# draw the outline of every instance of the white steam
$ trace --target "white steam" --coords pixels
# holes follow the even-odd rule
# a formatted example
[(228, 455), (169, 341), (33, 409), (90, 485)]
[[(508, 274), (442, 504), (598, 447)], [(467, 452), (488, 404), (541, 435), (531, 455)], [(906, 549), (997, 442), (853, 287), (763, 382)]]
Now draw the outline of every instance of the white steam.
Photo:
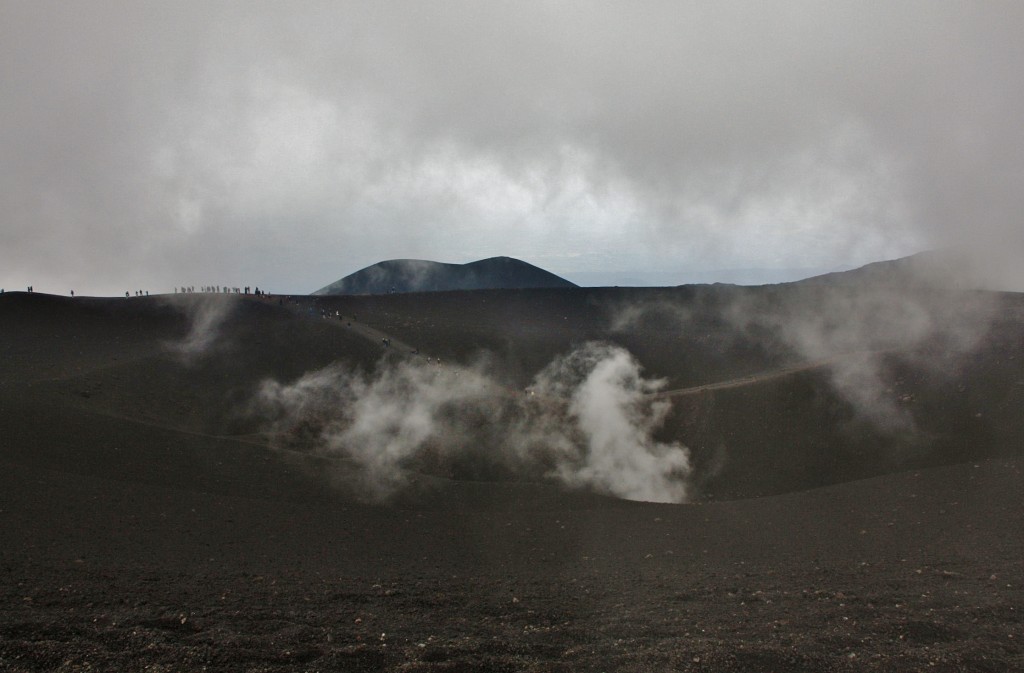
[[(915, 359), (920, 366), (934, 370), (943, 368), (943, 359), (969, 351), (986, 332), (991, 318), (989, 298), (978, 294), (901, 289), (882, 286), (832, 288), (815, 301), (795, 301), (781, 311), (759, 318), (777, 331), (787, 344), (808, 360), (828, 362), (834, 388), (880, 430), (908, 431), (914, 428), (912, 414), (889, 393), (883, 368), (883, 357), (886, 352), (900, 352)], [(918, 357), (919, 349), (930, 344), (934, 346), (931, 357)]]
[[(561, 436), (556, 443), (543, 436), (538, 440), (566, 448), (557, 454), (560, 458), (553, 473), (568, 485), (588, 487), (628, 499), (659, 502), (684, 502), (687, 498), (686, 477), (690, 474), (689, 453), (682, 445), (660, 443), (653, 439), (653, 434), (663, 423), (671, 407), (667, 400), (652, 401), (648, 396), (664, 387), (664, 381), (643, 379), (638, 362), (624, 349), (605, 344), (591, 343), (550, 364), (537, 377), (536, 388), (540, 394), (569, 398), (568, 414), (584, 441), (566, 442)], [(548, 433), (558, 435), (558, 429)]]
[(218, 346), (218, 338), (221, 326), (230, 314), (234, 305), (233, 301), (228, 297), (217, 295), (202, 294), (195, 297), (167, 299), (174, 307), (185, 313), (190, 323), (189, 331), (181, 340), (163, 343), (165, 347), (177, 356), (185, 365), (189, 364)]
[(690, 309), (676, 302), (665, 300), (656, 300), (641, 302), (630, 302), (617, 305), (613, 307), (610, 313), (610, 331), (619, 333), (627, 332), (641, 328), (645, 319), (655, 315), (662, 318), (670, 318), (678, 326), (684, 325), (693, 317)]
[(614, 307), (608, 320), (612, 331), (640, 330), (649, 319), (683, 333), (691, 329), (714, 337), (722, 353), (737, 343), (789, 351), (806, 363), (828, 367), (833, 389), (854, 407), (859, 415), (882, 431), (903, 432), (915, 429), (911, 413), (892, 392), (885, 356), (895, 354), (932, 374), (953, 370), (952, 361), (970, 351), (986, 334), (993, 318), (994, 302), (993, 294), (952, 289), (934, 276), (939, 270), (929, 267), (890, 270), (881, 266), (877, 273), (901, 274), (892, 279), (812, 279), (801, 283), (764, 288), (725, 288), (687, 302), (657, 300)]
[(638, 362), (624, 349), (603, 344), (588, 344), (555, 361), (540, 373), (525, 394), (504, 388), (479, 368), (445, 367), (416, 360), (382, 364), (374, 374), (355, 372), (336, 366), (310, 373), (290, 384), (265, 380), (258, 394), (257, 411), (271, 420), (273, 430), (296, 445), (352, 461), (358, 472), (361, 496), (374, 500), (384, 500), (406, 485), (411, 471), (460, 461), (512, 472), (512, 476), (554, 478), (569, 486), (628, 499), (665, 502), (685, 502), (690, 469), (688, 451), (680, 445), (659, 443), (652, 437), (669, 412), (669, 403), (648, 398), (663, 383), (642, 378)]

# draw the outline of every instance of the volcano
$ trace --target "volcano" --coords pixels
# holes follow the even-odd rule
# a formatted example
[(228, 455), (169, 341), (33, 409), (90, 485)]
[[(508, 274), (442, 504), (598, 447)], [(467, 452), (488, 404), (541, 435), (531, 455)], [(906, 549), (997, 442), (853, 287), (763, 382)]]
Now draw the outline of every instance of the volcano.
[(577, 287), (573, 283), (540, 268), (510, 257), (495, 257), (465, 264), (448, 264), (424, 260), (402, 259), (383, 261), (360, 270), (316, 291), (314, 295), (375, 294), (430, 292), (458, 290), (546, 288), (558, 288)]
[[(1024, 670), (1024, 533), (1024, 295), (907, 283), (901, 275), (862, 273), (759, 288), (715, 285), (668, 288), (534, 288), (305, 296), (183, 295), (104, 299), (6, 292), (0, 304), (0, 670), (413, 671), (489, 670), (886, 671)], [(686, 498), (674, 504), (624, 500), (591, 475), (602, 470), (649, 465), (686, 451), (659, 475), (685, 483)], [(394, 469), (388, 498), (368, 499), (364, 486), (382, 464)], [(594, 353), (628, 353), (637, 369), (612, 369)], [(631, 421), (630, 433), (596, 433), (609, 418)]]

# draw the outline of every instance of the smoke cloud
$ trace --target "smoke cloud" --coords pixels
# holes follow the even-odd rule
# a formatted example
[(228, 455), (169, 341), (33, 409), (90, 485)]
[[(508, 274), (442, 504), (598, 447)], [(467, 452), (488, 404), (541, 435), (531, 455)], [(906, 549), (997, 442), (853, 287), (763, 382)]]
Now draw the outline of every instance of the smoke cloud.
[[(540, 395), (569, 400), (568, 414), (583, 437), (585, 449), (564, 451), (555, 471), (558, 477), (567, 484), (588, 486), (629, 499), (662, 502), (684, 502), (687, 497), (686, 477), (690, 471), (688, 450), (676, 443), (659, 443), (651, 437), (662, 424), (671, 407), (667, 400), (652, 402), (646, 398), (664, 387), (664, 380), (643, 379), (638, 362), (625, 349), (605, 344), (591, 343), (550, 364), (537, 376), (536, 389)], [(535, 443), (547, 441), (542, 437), (530, 439)]]
[(690, 319), (692, 314), (690, 308), (683, 306), (678, 303), (666, 300), (659, 300), (655, 301), (646, 301), (641, 303), (629, 302), (612, 307), (609, 314), (611, 332), (626, 332), (641, 327), (645, 319), (655, 315), (661, 318), (669, 318), (674, 324), (685, 325)]
[[(743, 324), (753, 315), (756, 322), (774, 331), (804, 359), (828, 363), (834, 387), (867, 419), (883, 430), (908, 431), (913, 429), (912, 416), (888, 392), (882, 369), (884, 354), (897, 351), (915, 359), (919, 366), (937, 370), (948, 364), (948, 359), (970, 350), (987, 331), (991, 316), (991, 297), (981, 294), (869, 285), (865, 286), (827, 288), (818, 296), (807, 298), (798, 296), (777, 313), (745, 312), (737, 305), (730, 311), (733, 320)], [(931, 346), (928, 357), (919, 356), (920, 348)]]
[(783, 286), (752, 288), (725, 287), (701, 293), (688, 303), (659, 300), (613, 307), (609, 314), (609, 327), (616, 331), (641, 329), (648, 319), (679, 331), (696, 330), (714, 339), (721, 353), (739, 344), (782, 355), (787, 353), (798, 361), (828, 367), (834, 389), (866, 419), (880, 429), (893, 432), (913, 431), (914, 425), (909, 410), (892, 396), (886, 376), (886, 356), (895, 354), (934, 374), (951, 370), (952, 360), (970, 351), (988, 331), (994, 314), (996, 294), (949, 288), (946, 271), (912, 258), (892, 266), (886, 264), (852, 277), (823, 277)]
[(193, 296), (166, 297), (165, 301), (184, 314), (190, 325), (187, 333), (180, 341), (168, 341), (163, 344), (169, 351), (177, 356), (183, 364), (189, 365), (213, 350), (226, 347), (226, 343), (218, 338), (223, 324), (230, 315), (235, 305), (231, 298), (216, 294), (201, 294)]
[(353, 465), (358, 477), (358, 496), (375, 501), (385, 500), (407, 485), (416, 470), (451, 472), (469, 465), (488, 473), (528, 479), (551, 478), (571, 487), (634, 500), (682, 502), (687, 499), (688, 451), (680, 445), (659, 443), (652, 438), (670, 409), (668, 403), (647, 398), (664, 384), (644, 378), (636, 361), (625, 349), (591, 342), (549, 364), (525, 392), (507, 390), (480, 366), (474, 368), (431, 364), (420, 359), (382, 362), (372, 374), (335, 366), (309, 373), (289, 384), (267, 379), (261, 386), (255, 402), (255, 413), (267, 420), (269, 429), (286, 445), (345, 459)]

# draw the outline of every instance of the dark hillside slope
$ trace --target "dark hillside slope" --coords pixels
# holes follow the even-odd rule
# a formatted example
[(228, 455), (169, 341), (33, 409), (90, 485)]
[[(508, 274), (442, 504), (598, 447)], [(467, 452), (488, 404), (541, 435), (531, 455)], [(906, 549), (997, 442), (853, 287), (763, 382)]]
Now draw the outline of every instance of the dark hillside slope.
[(44, 409), (49, 402), (70, 403), (91, 411), (198, 432), (214, 434), (234, 433), (245, 426), (246, 405), (261, 381), (267, 378), (290, 379), (337, 362), (354, 366), (372, 366), (381, 353), (378, 346), (363, 336), (296, 310), (296, 306), (278, 299), (209, 295), (120, 299), (67, 299), (38, 294), (13, 295), (9, 293), (0, 298), (0, 319), (5, 327), (0, 333), (0, 390), (15, 398), (29, 393)]
[[(0, 295), (0, 670), (21, 671), (424, 671), (866, 671), (1024, 671), (1024, 513), (1021, 409), (1024, 403), (1024, 296), (950, 293), (878, 295), (782, 286), (765, 288), (699, 287), (653, 290), (499, 290), (381, 296), (266, 298), (201, 296), (80, 301), (37, 295)], [(405, 367), (424, 377), (483, 359), (505, 400), (551, 358), (594, 338), (628, 347), (650, 374), (669, 380), (657, 401), (672, 404), (661, 436), (692, 447), (697, 503), (677, 505), (621, 501), (522, 477), (483, 482), (428, 468), (413, 474), (397, 498), (375, 506), (354, 500), (352, 486), (361, 475), (349, 460), (315, 453), (315, 433), (297, 433), (287, 451), (247, 413), (261, 380), (289, 381), (330, 367), (385, 377)], [(362, 437), (367, 445), (398, 436), (386, 422)], [(383, 419), (422, 415), (430, 404), (408, 404)], [(358, 402), (321, 389), (329, 404), (312, 410)], [(474, 428), (452, 424), (441, 438), (454, 441)], [(451, 384), (473, 377), (457, 370), (434, 380)], [(498, 420), (476, 415), (468, 420), (484, 428)], [(565, 411), (565, 399), (537, 401)]]
[(953, 290), (985, 289), (998, 291), (1019, 289), (1020, 285), (1012, 281), (1013, 274), (1003, 261), (991, 259), (990, 255), (979, 256), (968, 249), (945, 248), (924, 251), (906, 257), (871, 263), (849, 271), (820, 275), (796, 282), (806, 284), (836, 284), (866, 284)]
[[(812, 488), (906, 469), (1021, 453), (1024, 440), (1024, 295), (924, 291), (878, 300), (815, 284), (764, 287), (594, 288), (471, 291), (396, 295), (281, 298), (221, 297), (79, 300), (13, 294), (0, 300), (2, 364), (0, 411), (8, 436), (29, 439), (49, 412), (83, 420), (89, 413), (174, 431), (267, 444), (268, 421), (253, 410), (260, 383), (269, 379), (285, 384), (332, 365), (350, 372), (372, 372), (390, 360), (472, 365), (484, 361), (487, 375), (511, 391), (522, 391), (546, 364), (591, 340), (624, 347), (641, 363), (646, 377), (664, 379), (664, 398), (671, 407), (658, 439), (688, 446), (695, 469), (691, 479), (697, 497), (740, 498)], [(960, 314), (963, 306), (985, 305), (984, 325), (961, 344), (947, 327), (975, 313)], [(309, 425), (292, 426), (284, 447), (310, 450), (318, 425), (312, 418)], [(443, 477), (463, 474), (429, 463), (413, 466)], [(906, 314), (929, 329), (891, 328)], [(463, 476), (507, 478), (506, 473), (469, 472)], [(865, 300), (868, 311), (852, 313)]]
[(677, 288), (589, 288), (497, 290), (398, 295), (317, 297), (309, 299), (316, 311), (337, 312), (391, 334), (419, 350), (451, 360), (467, 362), (482, 351), (498, 357), (511, 380), (525, 385), (535, 373), (557, 356), (588, 340), (606, 340), (621, 344), (637, 356), (652, 376), (667, 377), (672, 387), (691, 385), (737, 376), (800, 360), (772, 333), (740, 332), (723, 314), (747, 289), (731, 286), (686, 286)]
[(858, 288), (817, 284), (744, 288), (732, 286), (692, 286), (676, 288), (590, 288), (317, 298), (318, 305), (351, 316), (447, 362), (474, 362), (485, 352), (488, 366), (513, 389), (522, 389), (552, 359), (588, 341), (599, 340), (623, 346), (639, 360), (646, 376), (665, 379), (672, 409), (660, 437), (684, 443), (693, 453), (695, 486), (705, 497), (738, 498), (797, 490), (932, 464), (945, 464), (997, 455), (1020, 454), (1024, 443), (1024, 323), (1024, 295), (931, 290), (863, 292)]

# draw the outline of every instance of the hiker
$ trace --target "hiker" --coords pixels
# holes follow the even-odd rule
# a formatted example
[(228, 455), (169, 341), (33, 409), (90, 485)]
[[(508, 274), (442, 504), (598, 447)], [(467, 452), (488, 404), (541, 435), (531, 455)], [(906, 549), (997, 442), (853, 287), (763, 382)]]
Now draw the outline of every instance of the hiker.
[(73, 298), (75, 295), (73, 288), (70, 292), (71, 297)]

